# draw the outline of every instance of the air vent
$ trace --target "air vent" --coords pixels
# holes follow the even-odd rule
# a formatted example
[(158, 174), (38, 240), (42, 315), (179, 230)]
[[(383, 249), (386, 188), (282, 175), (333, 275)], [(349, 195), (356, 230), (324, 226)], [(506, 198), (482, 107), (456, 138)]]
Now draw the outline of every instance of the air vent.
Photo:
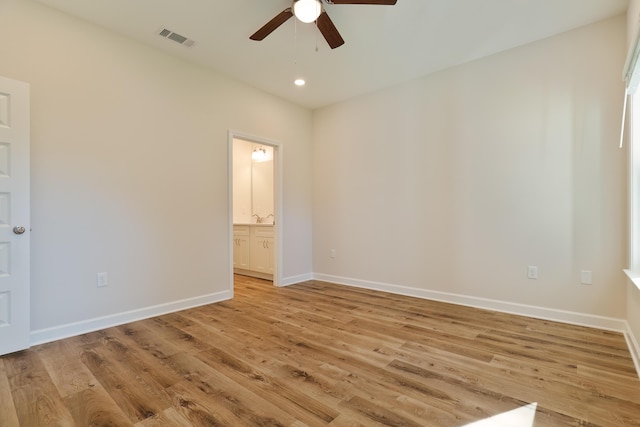
[(187, 47), (192, 47), (195, 43), (195, 41), (165, 28), (163, 28), (157, 33), (162, 37), (175, 41), (177, 43)]

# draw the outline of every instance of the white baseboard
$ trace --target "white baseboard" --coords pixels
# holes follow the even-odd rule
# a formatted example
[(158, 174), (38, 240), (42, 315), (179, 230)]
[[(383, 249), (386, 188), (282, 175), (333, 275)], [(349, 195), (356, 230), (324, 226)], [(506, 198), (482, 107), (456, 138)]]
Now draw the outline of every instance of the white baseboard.
[(314, 279), (314, 275), (312, 273), (308, 273), (306, 274), (300, 275), (287, 277), (283, 277), (280, 284), (281, 287), (287, 286), (298, 283)]
[(35, 330), (30, 333), (30, 345), (32, 346), (70, 337), (128, 323), (195, 307), (228, 300), (233, 297), (232, 291), (227, 290), (221, 292), (209, 294), (201, 296), (143, 308), (115, 314), (67, 324), (39, 330)]
[(388, 292), (408, 296), (491, 310), (541, 319), (597, 328), (620, 332), (627, 334), (629, 330), (625, 320), (621, 319), (561, 310), (534, 306), (476, 297), (410, 287), (323, 274), (314, 273), (314, 279), (350, 286)]

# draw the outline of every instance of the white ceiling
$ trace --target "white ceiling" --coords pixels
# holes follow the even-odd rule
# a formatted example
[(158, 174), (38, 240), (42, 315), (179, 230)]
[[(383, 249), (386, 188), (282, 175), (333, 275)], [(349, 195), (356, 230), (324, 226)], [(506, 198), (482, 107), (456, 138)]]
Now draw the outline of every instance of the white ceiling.
[[(313, 24), (303, 24), (292, 18), (261, 42), (251, 41), (248, 37), (277, 14), (291, 5), (291, 0), (37, 0), (42, 3), (108, 28), (138, 41), (207, 67), (308, 108), (317, 108), (485, 56), (623, 13), (627, 10), (628, 0), (399, 0), (395, 6), (360, 5), (326, 5), (325, 9), (345, 40), (345, 44), (332, 51)], [(156, 35), (164, 27), (196, 41), (194, 47), (188, 48)], [(303, 87), (294, 86), (293, 79), (304, 76), (308, 84)]]

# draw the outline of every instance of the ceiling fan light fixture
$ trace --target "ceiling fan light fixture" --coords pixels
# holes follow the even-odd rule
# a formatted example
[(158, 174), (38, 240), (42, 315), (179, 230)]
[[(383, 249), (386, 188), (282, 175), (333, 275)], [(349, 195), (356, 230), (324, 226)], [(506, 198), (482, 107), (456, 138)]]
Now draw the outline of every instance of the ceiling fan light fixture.
[(292, 7), (294, 14), (299, 21), (306, 23), (310, 23), (315, 21), (320, 15), (322, 10), (322, 6), (320, 0), (294, 0)]

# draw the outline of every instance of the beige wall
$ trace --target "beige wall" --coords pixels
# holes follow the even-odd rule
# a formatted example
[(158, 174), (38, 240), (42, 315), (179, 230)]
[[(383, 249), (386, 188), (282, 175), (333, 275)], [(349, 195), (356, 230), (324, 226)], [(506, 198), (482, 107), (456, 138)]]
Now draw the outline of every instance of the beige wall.
[[(627, 260), (626, 221), (626, 151), (617, 148), (623, 88), (620, 76), (625, 53), (625, 17), (618, 17), (425, 77), (400, 86), (318, 110), (314, 114), (314, 243), (314, 272), (346, 282), (387, 284), (405, 290), (429, 290), (601, 316), (625, 318), (626, 283), (622, 270)], [(594, 285), (580, 285), (580, 270), (592, 270)], [(538, 266), (539, 280), (527, 280), (527, 265)], [(336, 258), (330, 258), (330, 249), (336, 249)]]
[(640, 0), (630, 0), (629, 5), (627, 12), (627, 40), (629, 47), (634, 41), (637, 36), (640, 25)]
[[(228, 129), (282, 143), (284, 157), (283, 241), (285, 278), (311, 273), (311, 205), (310, 144), (311, 112), (257, 90), (27, 0), (11, 0), (0, 2), (0, 75), (31, 83), (32, 259), (32, 329), (37, 330), (228, 290), (230, 279), (228, 176)], [(96, 272), (108, 271), (109, 287), (96, 289)]]

